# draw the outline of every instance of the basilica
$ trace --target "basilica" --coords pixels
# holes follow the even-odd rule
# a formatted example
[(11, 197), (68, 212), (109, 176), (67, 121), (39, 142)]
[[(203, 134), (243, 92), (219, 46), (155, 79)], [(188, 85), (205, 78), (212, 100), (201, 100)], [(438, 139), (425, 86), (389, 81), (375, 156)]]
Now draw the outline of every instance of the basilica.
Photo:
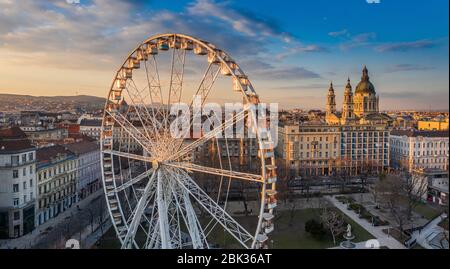
[(330, 125), (344, 125), (367, 124), (389, 124), (391, 118), (387, 115), (379, 112), (379, 97), (376, 93), (375, 88), (369, 78), (368, 69), (364, 66), (362, 73), (361, 81), (359, 83), (356, 87), (355, 93), (353, 94), (352, 86), (349, 78), (347, 84), (344, 90), (344, 99), (341, 113), (337, 112), (336, 103), (336, 97), (333, 85), (331, 82), (327, 97), (326, 116), (326, 123)]

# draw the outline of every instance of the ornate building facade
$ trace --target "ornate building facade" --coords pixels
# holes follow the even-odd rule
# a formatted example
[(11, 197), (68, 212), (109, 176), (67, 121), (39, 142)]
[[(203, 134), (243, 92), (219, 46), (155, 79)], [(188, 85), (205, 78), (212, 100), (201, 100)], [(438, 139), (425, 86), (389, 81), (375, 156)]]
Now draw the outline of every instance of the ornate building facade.
[(361, 79), (354, 92), (349, 78), (344, 90), (344, 98), (341, 112), (337, 112), (335, 90), (332, 82), (328, 90), (326, 106), (325, 123), (308, 122), (289, 124), (281, 124), (279, 131), (279, 136), (277, 152), (290, 171), (290, 175), (294, 174), (303, 177), (332, 176), (356, 176), (362, 174), (376, 174), (387, 170), (389, 166), (389, 126), (393, 120), (387, 115), (379, 112), (379, 98), (376, 94), (375, 87), (370, 81), (367, 68), (364, 67)]
[(336, 109), (336, 96), (332, 83), (328, 91), (326, 114), (326, 123), (330, 125), (368, 124), (389, 124), (392, 120), (388, 115), (379, 112), (379, 96), (377, 96), (374, 86), (370, 80), (367, 67), (363, 67), (361, 80), (358, 84), (354, 93), (352, 87), (350, 79), (347, 80), (347, 84), (344, 90), (344, 99), (342, 107), (342, 112), (340, 115)]

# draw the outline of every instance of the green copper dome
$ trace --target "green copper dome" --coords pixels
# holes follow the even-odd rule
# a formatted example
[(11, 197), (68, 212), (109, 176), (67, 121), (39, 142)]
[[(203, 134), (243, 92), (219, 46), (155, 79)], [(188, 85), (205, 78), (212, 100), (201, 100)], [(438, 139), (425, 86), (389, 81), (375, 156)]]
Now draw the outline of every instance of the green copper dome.
[(357, 86), (355, 92), (355, 94), (359, 94), (357, 93), (363, 94), (367, 93), (375, 95), (376, 93), (374, 85), (370, 82), (368, 74), (368, 71), (366, 67), (364, 67), (362, 76), (361, 81)]

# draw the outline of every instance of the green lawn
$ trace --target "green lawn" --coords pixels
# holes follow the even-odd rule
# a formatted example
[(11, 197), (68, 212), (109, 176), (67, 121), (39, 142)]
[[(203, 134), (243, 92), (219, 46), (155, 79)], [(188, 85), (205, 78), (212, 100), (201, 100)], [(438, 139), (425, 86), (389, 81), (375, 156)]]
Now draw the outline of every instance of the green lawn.
[[(270, 248), (283, 249), (325, 249), (335, 247), (331, 239), (326, 239), (322, 241), (315, 239), (308, 233), (304, 229), (305, 222), (313, 218), (318, 220), (320, 212), (316, 209), (305, 209), (303, 210), (296, 210), (291, 223), (291, 213), (288, 211), (278, 212), (275, 221), (275, 230), (270, 236), (271, 243), (269, 243)], [(242, 248), (232, 236), (224, 232), (222, 227), (217, 225), (208, 238), (210, 243), (217, 244), (219, 248)], [(99, 245), (94, 248), (109, 249), (115, 249), (120, 248), (114, 229), (110, 229), (102, 238)], [(356, 242), (366, 241), (374, 237), (353, 221), (344, 215), (344, 220), (352, 226), (352, 230), (356, 237), (353, 241)], [(257, 219), (255, 216), (244, 216), (235, 218), (244, 228), (254, 227)], [(340, 235), (337, 246), (343, 240)], [(207, 220), (202, 220), (201, 223), (207, 223)], [(253, 232), (253, 230), (248, 229), (248, 231)]]
[(420, 204), (413, 210), (428, 220), (431, 220), (439, 216), (440, 215), (440, 211), (426, 204)]
[[(270, 235), (270, 239), (274, 243), (269, 243), (269, 247), (277, 249), (325, 249), (335, 247), (331, 239), (322, 240), (317, 240), (304, 230), (305, 222), (311, 219), (319, 219), (319, 211), (316, 209), (305, 209), (303, 210), (296, 210), (291, 224), (291, 213), (288, 211), (278, 212), (275, 221), (275, 231)], [(222, 248), (237, 248), (239, 247), (231, 237), (232, 236), (224, 235), (222, 228), (218, 228), (211, 234), (210, 238)], [(354, 233), (356, 237), (354, 242), (366, 241), (374, 238), (373, 236), (352, 220), (344, 216), (347, 223), (351, 224)], [(247, 227), (249, 222), (254, 220), (255, 217), (237, 217), (235, 219), (245, 227)], [(344, 239), (340, 238), (338, 240), (338, 245)]]

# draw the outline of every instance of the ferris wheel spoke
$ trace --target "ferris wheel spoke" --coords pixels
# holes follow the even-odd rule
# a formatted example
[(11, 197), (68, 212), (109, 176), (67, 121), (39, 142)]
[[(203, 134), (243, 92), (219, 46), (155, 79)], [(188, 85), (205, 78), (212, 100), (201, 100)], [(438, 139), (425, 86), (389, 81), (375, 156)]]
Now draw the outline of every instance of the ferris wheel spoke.
[(113, 150), (104, 150), (104, 153), (114, 155), (120, 157), (122, 157), (139, 161), (147, 162), (151, 163), (153, 160), (153, 158), (135, 154), (129, 153)]
[[(127, 87), (127, 92), (128, 92), (136, 112), (140, 120), (147, 135), (151, 139), (158, 133), (158, 129), (161, 127), (161, 123), (150, 113), (145, 102), (145, 98), (148, 96), (142, 96), (142, 93), (145, 92), (148, 86), (146, 86), (143, 90), (139, 90), (136, 84), (133, 79), (131, 79), (129, 85), (133, 87), (135, 94), (133, 94)], [(147, 127), (149, 127), (152, 126), (153, 128), (151, 135), (148, 132)]]
[(158, 214), (156, 198), (154, 198), (150, 217), (148, 224), (149, 222), (149, 224), (146, 241), (144, 247), (147, 249), (153, 249), (157, 243), (159, 239), (158, 228), (159, 228), (158, 223)]
[[(157, 61), (155, 55), (151, 55), (151, 57), (149, 57), (148, 61), (144, 61), (144, 66), (147, 80), (148, 88), (150, 96), (152, 102), (155, 106), (155, 108), (159, 108), (159, 106), (163, 105), (164, 101), (163, 100), (163, 96), (160, 82), (158, 66)], [(149, 62), (151, 64), (146, 64)]]
[(168, 216), (167, 207), (167, 202), (164, 198), (164, 191), (165, 193), (164, 184), (165, 178), (160, 168), (157, 172), (157, 194), (156, 198), (158, 209), (160, 238), (161, 240), (161, 247), (164, 249), (172, 249)]
[(161, 125), (161, 122), (157, 119), (159, 118), (163, 119), (165, 115), (162, 111), (164, 102), (163, 99), (162, 91), (160, 82), (159, 75), (158, 67), (155, 55), (151, 55), (150, 59), (151, 65), (149, 66), (145, 60), (144, 64), (148, 87), (149, 94), (151, 101), (151, 108), (153, 116), (154, 121), (157, 122)]
[[(197, 89), (195, 96), (201, 96), (201, 104), (203, 105), (205, 102), (211, 91), (220, 72), (220, 69), (218, 65), (211, 63), (209, 63), (207, 68)], [(192, 100), (191, 105), (191, 107), (193, 102)]]
[(156, 173), (154, 173), (147, 184), (141, 197), (138, 202), (134, 211), (132, 214), (133, 217), (131, 222), (128, 226), (128, 231), (122, 244), (122, 248), (129, 248), (132, 246), (131, 242), (133, 242), (137, 231), (140, 224), (142, 216), (152, 195), (154, 193), (153, 189), (155, 184)]
[(187, 171), (192, 171), (199, 172), (212, 175), (220, 176), (228, 178), (233, 178), (248, 181), (260, 183), (264, 183), (263, 179), (262, 179), (261, 175), (257, 175), (253, 174), (234, 171), (217, 168), (208, 167), (195, 164), (186, 162), (176, 162), (174, 163), (164, 163), (165, 165), (178, 168), (183, 169)]
[(149, 148), (152, 146), (152, 142), (133, 125), (129, 120), (119, 113), (114, 113), (107, 111), (105, 112), (124, 130), (139, 144), (145, 149)]
[(181, 99), (183, 84), (184, 75), (184, 71), (186, 56), (186, 50), (173, 49), (172, 59), (171, 74), (169, 90), (169, 96), (168, 103), (169, 107), (172, 103), (179, 103)]
[(246, 115), (247, 109), (244, 110), (236, 114), (231, 118), (227, 120), (223, 123), (206, 134), (202, 137), (183, 148), (173, 155), (167, 159), (170, 160), (174, 160), (180, 158), (194, 150), (210, 140), (221, 134), (230, 128), (234, 128), (233, 127), (235, 123), (245, 119)]
[(220, 223), (227, 232), (231, 235), (245, 248), (249, 248), (250, 247), (246, 244), (253, 241), (253, 236), (247, 231), (224, 210), (200, 188), (197, 184), (186, 172), (180, 171), (177, 177), (177, 179), (182, 187), (215, 219)]
[(209, 248), (207, 241), (202, 228), (196, 216), (195, 211), (192, 206), (189, 199), (189, 194), (182, 188), (178, 184), (172, 189), (174, 198), (180, 209), (179, 211), (182, 218), (185, 224), (191, 239), (192, 248), (196, 249)]
[[(169, 227), (170, 243), (173, 249), (182, 248), (183, 245), (182, 242), (182, 238), (180, 226), (180, 218), (179, 205), (174, 195), (174, 191), (175, 185), (173, 181), (169, 181), (164, 196), (165, 200), (167, 204), (168, 224)], [(167, 178), (167, 171), (164, 171), (164, 177)]]
[[(210, 92), (213, 87), (218, 76), (220, 72), (220, 68), (216, 65), (210, 62), (201, 81), (200, 82), (194, 97), (200, 96), (201, 98), (201, 106), (203, 106)], [(200, 116), (201, 112), (201, 110), (197, 111), (196, 111), (192, 118), (189, 119), (189, 130), (192, 128), (193, 124), (193, 119)], [(190, 104), (189, 111), (193, 111), (192, 110), (194, 104), (194, 100), (192, 100)], [(178, 142), (178, 147), (177, 145), (178, 150), (180, 150), (182, 146), (182, 142)]]
[(195, 247), (200, 248), (209, 248), (209, 245), (206, 238), (205, 233), (198, 219), (196, 214), (189, 197), (189, 193), (184, 189), (182, 189), (182, 200), (185, 206), (188, 222), (187, 222), (192, 231), (193, 236), (191, 234), (191, 238), (194, 236), (195, 240), (195, 244), (193, 239), (192, 238), (194, 249)]
[(149, 177), (153, 174), (153, 169), (149, 169), (149, 170), (135, 177), (130, 179), (126, 182), (125, 182), (121, 185), (117, 187), (116, 188), (116, 192), (119, 192), (124, 190), (132, 186)]

